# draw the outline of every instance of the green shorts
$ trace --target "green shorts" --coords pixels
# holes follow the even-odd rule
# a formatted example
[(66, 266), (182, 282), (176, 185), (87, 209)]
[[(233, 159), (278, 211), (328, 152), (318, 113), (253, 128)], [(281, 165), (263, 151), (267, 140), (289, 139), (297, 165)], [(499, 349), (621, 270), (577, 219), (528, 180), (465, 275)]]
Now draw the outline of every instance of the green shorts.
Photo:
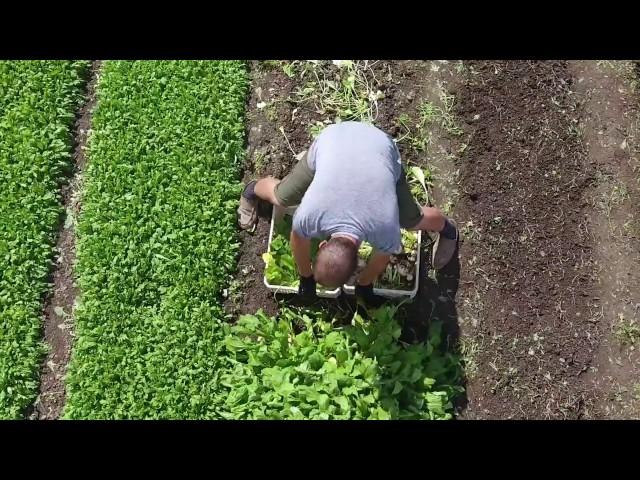
[[(295, 165), (293, 169), (275, 188), (275, 197), (282, 206), (288, 207), (299, 205), (306, 191), (313, 179), (314, 173), (308, 166), (306, 153), (303, 158)], [(414, 198), (409, 188), (404, 167), (402, 167), (401, 175), (396, 186), (396, 190), (398, 201), (400, 222), (401, 228), (410, 229), (416, 226), (421, 221), (423, 214), (421, 207)]]

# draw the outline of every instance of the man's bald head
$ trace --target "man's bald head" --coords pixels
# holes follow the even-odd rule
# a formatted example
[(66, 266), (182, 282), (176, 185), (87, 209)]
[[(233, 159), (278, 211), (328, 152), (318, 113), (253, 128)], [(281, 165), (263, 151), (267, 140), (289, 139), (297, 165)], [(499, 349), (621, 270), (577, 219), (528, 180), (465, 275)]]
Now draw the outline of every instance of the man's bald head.
[(358, 248), (355, 242), (345, 237), (331, 237), (318, 252), (313, 268), (315, 280), (319, 283), (330, 288), (336, 288), (345, 284), (354, 273), (357, 266), (357, 256)]

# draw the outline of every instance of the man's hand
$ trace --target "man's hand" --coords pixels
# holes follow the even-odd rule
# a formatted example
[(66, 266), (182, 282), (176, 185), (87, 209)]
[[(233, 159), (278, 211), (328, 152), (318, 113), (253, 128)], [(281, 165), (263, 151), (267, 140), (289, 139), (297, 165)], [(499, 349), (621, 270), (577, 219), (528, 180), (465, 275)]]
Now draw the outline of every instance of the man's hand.
[(311, 299), (316, 298), (316, 283), (312, 274), (311, 276), (307, 277), (300, 276), (299, 283), (298, 294), (304, 298)]
[(355, 294), (357, 298), (361, 298), (365, 303), (368, 307), (377, 308), (381, 307), (384, 302), (385, 302), (385, 298), (374, 294), (373, 288), (373, 284), (365, 285), (361, 285), (357, 284), (355, 288)]

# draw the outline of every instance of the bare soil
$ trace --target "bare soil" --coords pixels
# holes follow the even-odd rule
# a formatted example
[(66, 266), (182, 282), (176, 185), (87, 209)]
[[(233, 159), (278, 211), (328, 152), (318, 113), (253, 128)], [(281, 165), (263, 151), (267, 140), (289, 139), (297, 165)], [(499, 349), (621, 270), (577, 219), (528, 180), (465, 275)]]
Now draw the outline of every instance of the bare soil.
[[(640, 339), (640, 203), (640, 99), (636, 87), (640, 77), (627, 62), (580, 61), (569, 64), (576, 81), (574, 90), (583, 107), (579, 123), (590, 160), (597, 170), (597, 179), (590, 196), (594, 211), (589, 218), (589, 231), (596, 246), (594, 262), (597, 272), (598, 296), (591, 298), (594, 312), (593, 320), (601, 326), (601, 341), (593, 363), (586, 375), (597, 395), (593, 415), (599, 418), (626, 419), (640, 419), (640, 354), (637, 343)], [(636, 325), (636, 344), (623, 336), (619, 332), (624, 325)]]
[(87, 143), (87, 136), (90, 130), (92, 110), (95, 104), (95, 89), (100, 62), (95, 60), (91, 66), (87, 88), (86, 99), (78, 113), (74, 128), (73, 172), (70, 181), (61, 187), (62, 199), (65, 211), (56, 247), (55, 268), (52, 274), (53, 289), (45, 300), (43, 315), (44, 332), (44, 340), (50, 349), (41, 367), (40, 390), (31, 418), (44, 419), (57, 419), (62, 412), (65, 401), (64, 377), (69, 360), (73, 341), (73, 325), (72, 314), (77, 293), (73, 271), (75, 260), (75, 232), (73, 219), (77, 218), (80, 210), (77, 195), (81, 186), (81, 176), (86, 164), (85, 150)]

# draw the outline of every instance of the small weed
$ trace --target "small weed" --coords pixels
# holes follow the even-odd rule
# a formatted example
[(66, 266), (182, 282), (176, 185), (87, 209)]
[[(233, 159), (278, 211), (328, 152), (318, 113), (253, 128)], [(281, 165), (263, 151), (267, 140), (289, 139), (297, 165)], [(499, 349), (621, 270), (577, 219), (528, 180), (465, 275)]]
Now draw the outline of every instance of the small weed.
[(445, 131), (451, 135), (460, 136), (463, 132), (461, 128), (457, 125), (453, 111), (455, 103), (455, 96), (451, 94), (447, 94), (443, 89), (440, 96), (444, 108), (440, 109), (440, 114), (441, 118), (440, 122)]
[(242, 292), (241, 290), (242, 286), (242, 282), (238, 279), (233, 279), (230, 283), (226, 293), (229, 298), (233, 304), (237, 304), (241, 303), (242, 297)]
[(464, 368), (465, 374), (468, 380), (474, 378), (478, 371), (478, 356), (481, 351), (481, 346), (474, 338), (462, 337), (459, 344), (459, 352)]
[(577, 123), (574, 122), (569, 125), (569, 135), (573, 137), (580, 138), (582, 138), (582, 131), (580, 127)]
[(292, 78), (296, 75), (297, 71), (298, 61), (293, 61), (288, 63), (284, 62), (282, 66), (283, 71), (287, 77)]
[[(498, 370), (501, 374), (497, 381), (491, 389), (492, 393), (496, 393), (500, 391), (505, 391), (509, 387), (513, 390), (518, 390), (516, 385), (519, 371), (517, 367), (508, 367), (508, 369), (502, 371)], [(495, 365), (492, 365), (493, 368), (496, 368)]]
[(447, 216), (451, 214), (453, 210), (454, 204), (455, 203), (450, 200), (447, 200), (443, 206), (441, 208), (442, 212)]
[(260, 151), (261, 152), (255, 152), (254, 157), (254, 169), (257, 174), (261, 173), (264, 166), (264, 160), (266, 157), (265, 153)]
[(618, 342), (623, 345), (634, 346), (640, 339), (640, 325), (633, 320), (626, 320), (621, 312), (618, 316), (619, 320), (613, 328), (613, 333)]
[(271, 102), (263, 102), (258, 102), (257, 106), (258, 110), (262, 110), (265, 116), (269, 121), (274, 122), (277, 120), (277, 110), (275, 101)]
[(640, 221), (634, 218), (625, 222), (623, 225), (623, 230), (626, 235), (631, 236), (635, 236), (640, 237)]
[(429, 188), (433, 188), (433, 178), (429, 168), (421, 168), (417, 166), (412, 166), (407, 169), (407, 177), (411, 192), (414, 198), (421, 204), (425, 204), (429, 203)]
[(314, 139), (318, 137), (321, 132), (326, 128), (327, 124), (319, 121), (314, 122), (316, 123), (311, 124), (309, 128), (309, 132), (310, 136)]
[(633, 389), (633, 396), (634, 400), (640, 401), (640, 383), (636, 383), (638, 384), (634, 384)]
[(596, 176), (596, 183), (605, 187), (605, 189), (597, 200), (597, 206), (602, 212), (608, 216), (610, 216), (613, 210), (629, 198), (628, 190), (624, 184), (614, 179), (613, 176), (598, 172)]
[(425, 152), (433, 142), (433, 136), (432, 132), (433, 126), (437, 125), (450, 135), (458, 136), (463, 133), (462, 129), (457, 125), (453, 112), (453, 108), (455, 103), (455, 97), (442, 90), (440, 96), (442, 107), (438, 106), (431, 102), (426, 100), (421, 103), (418, 108), (418, 119), (413, 132), (409, 125), (410, 121), (409, 115), (402, 114), (397, 118), (397, 123), (406, 129), (406, 133), (397, 141), (400, 142), (406, 139), (411, 147), (418, 152)]
[(270, 71), (275, 70), (279, 68), (282, 62), (278, 60), (263, 60), (262, 64), (265, 70), (269, 70)]
[(476, 240), (480, 240), (482, 235), (481, 234), (481, 229), (472, 222), (474, 221), (467, 221), (462, 227), (461, 232), (464, 239), (469, 241)]
[(605, 60), (598, 60), (596, 63), (598, 67), (603, 67), (611, 69), (614, 69), (614, 65), (615, 66), (613, 61)]

